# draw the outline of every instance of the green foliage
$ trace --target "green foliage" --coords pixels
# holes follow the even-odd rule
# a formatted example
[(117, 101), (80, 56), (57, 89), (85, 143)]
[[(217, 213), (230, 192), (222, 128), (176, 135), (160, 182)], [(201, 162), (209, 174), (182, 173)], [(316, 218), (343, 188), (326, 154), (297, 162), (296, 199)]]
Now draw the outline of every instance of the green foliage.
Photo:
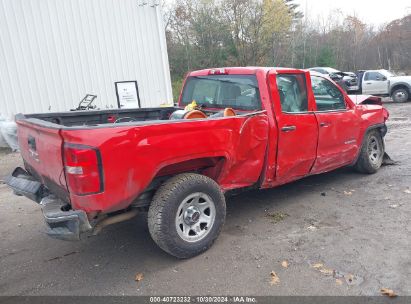
[(174, 103), (177, 103), (179, 98), (180, 93), (181, 91), (184, 79), (182, 78), (177, 78), (172, 80), (172, 84), (173, 98)]
[(331, 49), (327, 46), (324, 46), (320, 51), (320, 52), (318, 59), (317, 58), (318, 66), (331, 67), (335, 66), (335, 61), (333, 53)]
[(274, 63), (283, 55), (277, 46), (282, 43), (291, 28), (297, 6), (290, 1), (280, 0), (228, 0), (224, 1), (210, 0), (177, 0), (169, 14), (168, 26), (166, 30), (171, 73), (173, 79), (180, 79), (190, 70), (214, 67), (229, 66), (261, 65)]
[(188, 71), (206, 68), (230, 66), (280, 66), (300, 68), (307, 68), (315, 66), (329, 66), (345, 71), (372, 68), (393, 68), (411, 69), (411, 38), (410, 33), (411, 15), (392, 22), (378, 31), (367, 25), (355, 16), (345, 15), (340, 11), (334, 11), (320, 20), (305, 20), (295, 0), (176, 0), (167, 13), (167, 21), (166, 34), (174, 97), (176, 102), (182, 84), (182, 80)]

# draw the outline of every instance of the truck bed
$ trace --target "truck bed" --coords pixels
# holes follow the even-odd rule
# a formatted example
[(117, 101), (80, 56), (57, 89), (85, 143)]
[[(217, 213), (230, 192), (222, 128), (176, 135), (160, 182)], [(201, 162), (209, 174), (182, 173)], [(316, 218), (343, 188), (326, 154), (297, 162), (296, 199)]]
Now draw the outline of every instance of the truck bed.
[[(138, 198), (155, 179), (185, 171), (208, 171), (210, 176), (226, 171), (231, 174), (219, 174), (220, 186), (225, 190), (253, 185), (258, 179), (263, 165), (268, 133), (268, 122), (266, 111), (238, 111), (235, 117), (212, 117), (219, 109), (211, 109), (204, 111), (209, 119), (170, 119), (170, 114), (182, 108), (168, 107), (166, 108), (129, 109), (94, 111), (84, 111), (25, 115), (21, 114), (16, 116), (18, 127), (18, 137), (25, 168), (29, 174), (62, 200), (71, 204), (74, 210), (81, 208), (88, 212), (97, 211), (112, 212), (126, 208)], [(97, 151), (97, 159), (101, 184), (100, 190), (90, 195), (77, 194), (70, 190), (67, 183), (66, 164), (67, 150), (71, 148)]]
[(149, 121), (168, 120), (171, 113), (175, 111), (178, 108), (170, 107), (162, 107), (160, 108), (125, 109), (90, 110), (86, 111), (77, 111), (65, 112), (49, 113), (33, 114), (23, 115), (19, 114), (16, 119), (24, 119), (31, 120), (34, 122), (42, 124), (46, 123), (49, 127), (49, 123), (67, 127), (86, 126), (96, 126), (109, 123), (134, 122)]

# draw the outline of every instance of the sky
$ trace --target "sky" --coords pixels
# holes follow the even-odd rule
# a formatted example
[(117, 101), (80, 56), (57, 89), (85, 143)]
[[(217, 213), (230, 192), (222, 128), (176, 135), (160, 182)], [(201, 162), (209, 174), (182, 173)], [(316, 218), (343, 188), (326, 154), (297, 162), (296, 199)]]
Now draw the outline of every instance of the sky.
[(322, 16), (325, 18), (336, 9), (340, 9), (345, 14), (354, 14), (366, 23), (371, 24), (377, 27), (384, 24), (388, 23), (393, 20), (403, 17), (408, 14), (411, 14), (411, 0), (331, 0), (295, 0), (296, 3), (300, 5), (300, 10), (305, 13), (307, 9), (309, 19), (314, 20)]

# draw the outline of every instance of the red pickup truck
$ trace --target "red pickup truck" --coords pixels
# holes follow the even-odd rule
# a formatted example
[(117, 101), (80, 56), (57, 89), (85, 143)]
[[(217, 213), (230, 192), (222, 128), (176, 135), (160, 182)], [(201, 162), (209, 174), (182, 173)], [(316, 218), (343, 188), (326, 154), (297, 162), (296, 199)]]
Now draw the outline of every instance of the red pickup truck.
[(189, 73), (182, 90), (178, 107), (69, 112), (26, 115), (17, 114), (18, 137), (25, 168), (17, 168), (5, 181), (19, 195), (24, 195), (41, 204), (49, 235), (59, 239), (76, 240), (84, 233), (96, 233), (109, 224), (132, 218), (139, 211), (148, 211), (148, 227), (153, 240), (165, 251), (179, 258), (195, 256), (210, 247), (219, 234), (225, 220), (225, 194), (241, 189), (272, 188), (310, 175), (322, 173), (344, 166), (352, 165), (362, 173), (375, 173), (382, 164), (388, 113), (375, 98), (359, 96), (354, 100), (326, 76), (298, 69), (249, 67), (239, 68), (208, 69)]

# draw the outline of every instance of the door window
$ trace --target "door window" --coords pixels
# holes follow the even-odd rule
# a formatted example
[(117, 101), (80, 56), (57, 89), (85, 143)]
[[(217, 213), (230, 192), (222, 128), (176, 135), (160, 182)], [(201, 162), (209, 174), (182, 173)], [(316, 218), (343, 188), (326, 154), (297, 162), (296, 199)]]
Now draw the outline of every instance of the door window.
[(365, 81), (373, 80), (374, 81), (383, 81), (384, 76), (381, 73), (377, 72), (367, 72), (364, 78)]
[(281, 104), (282, 112), (291, 113), (296, 113), (307, 112), (308, 108), (308, 102), (306, 86), (305, 75), (303, 74), (279, 74), (276, 78), (277, 86), (279, 91)]
[(194, 100), (200, 105), (204, 107), (221, 108), (231, 107), (244, 110), (257, 110), (261, 109), (260, 95), (257, 80), (255, 75), (210, 75), (206, 76), (192, 76), (187, 79), (182, 95), (181, 105), (186, 105), (190, 103)]
[(324, 78), (316, 76), (311, 76), (311, 80), (313, 92), (315, 97), (318, 112), (319, 111), (329, 111), (346, 109), (346, 105), (344, 99), (344, 97), (340, 90), (330, 81)]

